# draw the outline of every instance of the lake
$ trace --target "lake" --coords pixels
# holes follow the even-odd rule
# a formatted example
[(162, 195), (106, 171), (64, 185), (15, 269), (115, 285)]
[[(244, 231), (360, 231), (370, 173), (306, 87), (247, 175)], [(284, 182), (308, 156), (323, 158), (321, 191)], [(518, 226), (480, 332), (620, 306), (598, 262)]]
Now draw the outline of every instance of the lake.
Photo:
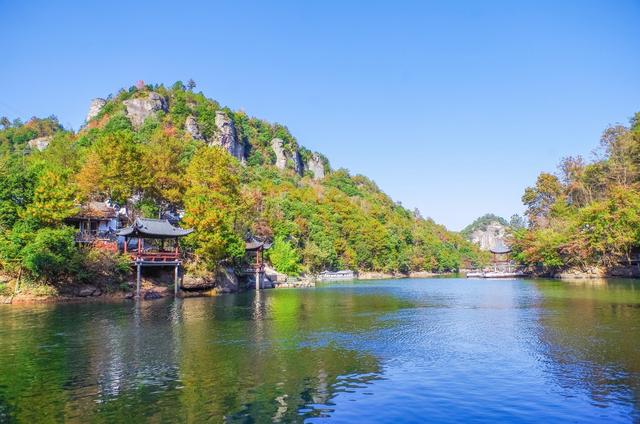
[(0, 422), (282, 422), (380, 422), (384, 423), (439, 422), (637, 422), (640, 418), (640, 283), (631, 281), (567, 282), (544, 280), (473, 280), (444, 278), (391, 280), (323, 284), (314, 289), (280, 289), (208, 298), (171, 299), (143, 302), (0, 306)]

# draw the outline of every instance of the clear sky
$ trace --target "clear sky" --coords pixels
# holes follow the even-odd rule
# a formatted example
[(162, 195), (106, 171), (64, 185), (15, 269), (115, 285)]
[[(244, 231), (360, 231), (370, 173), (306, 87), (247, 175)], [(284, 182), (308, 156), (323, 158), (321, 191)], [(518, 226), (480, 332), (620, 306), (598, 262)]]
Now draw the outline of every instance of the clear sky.
[(76, 129), (82, 124), (90, 99), (104, 96), (140, 81), (169, 84), (192, 77), (205, 94), (233, 108), (241, 108), (255, 116), (287, 125), (302, 145), (327, 154), (333, 166), (369, 176), (393, 198), (456, 231), (480, 215), (490, 211), (507, 217), (522, 210), (520, 195), (540, 171), (555, 171), (559, 158), (571, 154), (590, 155), (606, 125), (626, 121), (640, 108), (640, 0), (562, 1), (335, 1), (301, 2), (190, 1), (172, 2), (85, 1), (69, 2), (0, 0), (0, 115), (23, 118), (56, 114), (64, 125)]

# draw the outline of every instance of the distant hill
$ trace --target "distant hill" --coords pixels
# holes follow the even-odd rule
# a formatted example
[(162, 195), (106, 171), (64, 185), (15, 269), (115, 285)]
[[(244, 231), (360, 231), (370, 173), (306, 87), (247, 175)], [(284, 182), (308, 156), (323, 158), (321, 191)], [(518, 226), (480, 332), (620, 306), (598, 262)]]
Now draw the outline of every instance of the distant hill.
[(504, 240), (509, 224), (507, 220), (494, 214), (488, 213), (478, 218), (472, 223), (463, 229), (460, 233), (462, 235), (471, 242), (477, 245), (483, 250), (488, 250), (496, 246), (498, 242)]

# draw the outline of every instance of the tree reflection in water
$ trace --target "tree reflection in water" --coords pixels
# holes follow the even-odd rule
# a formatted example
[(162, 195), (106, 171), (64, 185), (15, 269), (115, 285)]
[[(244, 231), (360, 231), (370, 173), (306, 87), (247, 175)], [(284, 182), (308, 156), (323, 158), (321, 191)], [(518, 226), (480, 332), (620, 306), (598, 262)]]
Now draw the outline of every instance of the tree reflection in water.
[(636, 412), (640, 404), (640, 301), (640, 285), (632, 280), (558, 281), (547, 280), (534, 283), (541, 295), (540, 316), (540, 340), (543, 352), (547, 359), (546, 367), (556, 380), (558, 385), (570, 393), (586, 391), (595, 406), (605, 407), (611, 403), (636, 405)]
[[(379, 315), (400, 305), (366, 296), (348, 297), (307, 295), (291, 291), (273, 296), (267, 293), (171, 301), (144, 302), (140, 304), (43, 305), (2, 309), (0, 348), (0, 421), (40, 422), (137, 421), (152, 419), (162, 421), (206, 420), (255, 421), (295, 421), (331, 413), (331, 399), (339, 392), (360, 390), (379, 377), (381, 370), (378, 359), (370, 354), (345, 347), (322, 334), (350, 333), (349, 338), (387, 324), (377, 319)], [(336, 319), (336, 311), (341, 311), (342, 319)]]

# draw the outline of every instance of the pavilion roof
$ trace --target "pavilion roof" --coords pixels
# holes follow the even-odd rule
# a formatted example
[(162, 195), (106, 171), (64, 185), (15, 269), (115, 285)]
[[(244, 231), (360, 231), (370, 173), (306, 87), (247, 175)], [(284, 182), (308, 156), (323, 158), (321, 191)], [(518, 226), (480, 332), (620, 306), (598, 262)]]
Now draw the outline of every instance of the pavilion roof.
[(266, 241), (262, 241), (255, 238), (256, 237), (252, 237), (246, 241), (245, 244), (245, 250), (250, 251), (262, 249), (266, 249), (270, 248), (272, 243)]
[(511, 248), (505, 245), (503, 241), (502, 240), (498, 240), (496, 244), (496, 245), (489, 249), (491, 253), (498, 254), (504, 254), (509, 253), (511, 252)]
[(184, 229), (174, 226), (166, 219), (137, 218), (133, 225), (122, 229), (117, 232), (117, 235), (129, 237), (152, 238), (175, 238), (185, 236), (193, 232), (193, 229)]

